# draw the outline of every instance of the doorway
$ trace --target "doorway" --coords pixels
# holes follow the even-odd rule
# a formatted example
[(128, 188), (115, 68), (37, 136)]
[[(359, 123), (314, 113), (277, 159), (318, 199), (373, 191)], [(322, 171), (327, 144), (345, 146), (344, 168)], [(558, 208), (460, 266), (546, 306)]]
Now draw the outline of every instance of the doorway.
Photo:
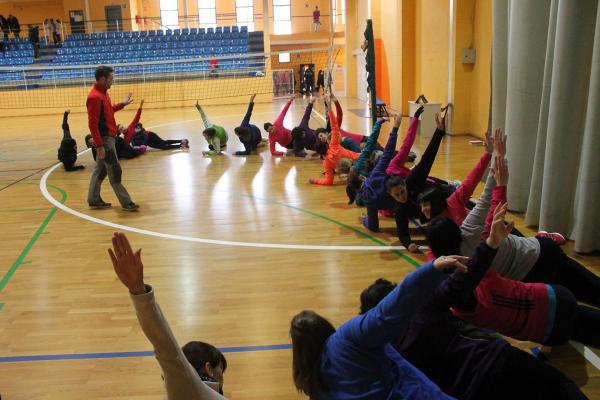
[(105, 6), (105, 16), (107, 27), (107, 32), (118, 31), (123, 31), (122, 12), (120, 4), (115, 6)]

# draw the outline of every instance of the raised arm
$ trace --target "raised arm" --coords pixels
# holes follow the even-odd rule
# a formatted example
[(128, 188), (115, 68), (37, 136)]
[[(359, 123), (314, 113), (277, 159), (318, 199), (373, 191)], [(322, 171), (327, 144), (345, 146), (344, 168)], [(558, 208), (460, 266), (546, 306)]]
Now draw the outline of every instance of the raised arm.
[(463, 234), (468, 234), (470, 240), (479, 241), (483, 230), (485, 221), (489, 211), (491, 202), (492, 192), (496, 184), (493, 174), (489, 174), (482, 193), (476, 205), (469, 213), (461, 225), (460, 228)]
[(342, 128), (341, 127), (343, 120), (343, 111), (340, 103), (336, 97), (335, 99), (335, 95), (332, 100), (334, 101), (336, 110), (336, 116), (338, 123), (338, 127)]
[(256, 94), (252, 95), (249, 103), (247, 111), (241, 124), (242, 127), (249, 127), (254, 105), (254, 101)]
[[(458, 307), (465, 306), (467, 300), (472, 297), (472, 293), (486, 274), (492, 262), (501, 243), (510, 233), (514, 226), (514, 222), (505, 223), (504, 219), (507, 211), (507, 203), (502, 203), (495, 211), (492, 219), (490, 235), (485, 241), (481, 241), (474, 251), (467, 263), (468, 273), (464, 273), (464, 271), (455, 271), (437, 288), (432, 298), (431, 305), (438, 309), (447, 309), (454, 306)], [(439, 259), (449, 258), (447, 257), (441, 257)]]
[(144, 284), (143, 275), (143, 265), (141, 259), (141, 249), (134, 253), (124, 234), (116, 233), (112, 240), (114, 249), (109, 249), (109, 254), (115, 271), (120, 280), (129, 290), (139, 323), (146, 336), (153, 346), (156, 358), (162, 370), (168, 399), (218, 399), (223, 397), (207, 386), (187, 360), (176, 340), (155, 299), (152, 287)]
[(301, 127), (306, 128), (309, 126), (309, 122), (312, 111), (314, 104), (314, 99), (315, 98), (311, 99), (305, 110), (303, 117), (299, 125)]
[(132, 103), (133, 99), (132, 97), (132, 93), (131, 92), (127, 95), (129, 96), (121, 103), (115, 104), (112, 105), (113, 111), (114, 112), (116, 112), (122, 109), (126, 106)]
[(493, 174), (496, 181), (496, 185), (492, 191), (492, 197), (491, 206), (487, 216), (481, 237), (484, 241), (489, 236), (495, 211), (499, 204), (507, 202), (507, 193), (506, 189), (509, 177), (508, 172), (508, 166), (506, 160), (504, 160), (503, 156), (496, 156), (494, 162)]
[(126, 134), (124, 138), (124, 139), (126, 143), (130, 143), (135, 132), (135, 126), (138, 124), (141, 117), (144, 101), (143, 99), (142, 99), (139, 107), (132, 121), (128, 126)]
[(331, 123), (331, 136), (329, 146), (330, 149), (336, 149), (341, 147), (341, 133), (339, 127), (339, 125), (337, 119), (331, 110), (329, 110), (329, 116)]
[(338, 329), (338, 334), (342, 335), (356, 345), (365, 348), (376, 348), (382, 346), (396, 338), (401, 336), (421, 304), (425, 302), (432, 292), (443, 280), (445, 275), (434, 268), (433, 262), (429, 262), (407, 275), (404, 280), (375, 307), (364, 314), (353, 318)]
[(378, 140), (382, 125), (387, 120), (383, 118), (379, 118), (374, 125), (371, 133), (364, 147), (360, 153), (359, 157), (355, 165), (359, 171), (359, 172), (364, 169), (366, 161), (369, 159), (374, 147)]

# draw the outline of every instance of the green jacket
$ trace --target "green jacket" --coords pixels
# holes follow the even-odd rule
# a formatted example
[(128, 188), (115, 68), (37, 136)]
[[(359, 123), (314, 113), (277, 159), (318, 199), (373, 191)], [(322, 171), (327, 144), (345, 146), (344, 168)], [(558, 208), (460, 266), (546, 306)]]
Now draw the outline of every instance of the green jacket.
[(212, 128), (216, 131), (215, 137), (211, 139), (207, 138), (208, 144), (213, 148), (209, 151), (204, 153), (211, 154), (220, 154), (222, 148), (226, 146), (228, 139), (228, 135), (224, 127), (211, 123), (201, 106), (197, 104), (196, 108), (198, 109), (204, 124), (206, 130), (208, 128)]

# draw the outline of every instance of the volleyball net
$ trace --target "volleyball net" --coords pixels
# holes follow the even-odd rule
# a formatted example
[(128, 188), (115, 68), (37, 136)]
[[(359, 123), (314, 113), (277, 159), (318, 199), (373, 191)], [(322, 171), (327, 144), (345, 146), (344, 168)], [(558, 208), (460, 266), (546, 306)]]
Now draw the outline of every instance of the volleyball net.
[[(332, 65), (341, 62), (339, 46), (265, 53), (251, 53), (210, 57), (183, 58), (158, 61), (51, 66), (22, 66), (0, 67), (0, 109), (44, 109), (84, 107), (89, 88), (94, 82), (94, 71), (98, 65), (108, 65), (114, 68), (114, 82), (110, 93), (115, 102), (122, 100), (131, 92), (138, 99), (144, 99), (146, 103), (162, 103), (166, 106), (188, 105), (190, 101), (200, 100), (207, 104), (228, 104), (245, 103), (250, 94), (269, 95), (275, 98), (316, 89), (320, 70), (330, 79)], [(306, 81), (304, 71), (307, 65), (313, 69), (313, 78)]]

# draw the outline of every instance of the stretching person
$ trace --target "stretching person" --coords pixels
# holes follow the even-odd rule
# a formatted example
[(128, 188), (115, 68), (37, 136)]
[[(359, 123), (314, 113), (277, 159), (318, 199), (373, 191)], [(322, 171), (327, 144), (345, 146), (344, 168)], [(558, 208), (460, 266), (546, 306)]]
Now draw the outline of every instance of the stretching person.
[(108, 175), (110, 183), (124, 211), (135, 211), (140, 207), (132, 201), (127, 191), (121, 182), (122, 170), (117, 157), (115, 146), (115, 138), (117, 131), (114, 113), (132, 102), (131, 93), (123, 103), (112, 105), (110, 98), (107, 91), (112, 85), (114, 78), (113, 68), (106, 66), (98, 66), (95, 71), (95, 78), (96, 82), (88, 95), (86, 104), (88, 115), (88, 125), (98, 152), (96, 166), (91, 176), (88, 193), (88, 205), (94, 209), (103, 209), (110, 208), (112, 204), (104, 202), (100, 196), (101, 186), (104, 179)]
[(450, 399), (420, 371), (405, 360), (390, 343), (408, 327), (419, 305), (424, 303), (435, 289), (444, 279), (445, 275), (441, 270), (452, 267), (465, 268), (457, 259), (446, 257), (427, 263), (412, 272), (386, 297), (375, 307), (364, 314), (354, 317), (343, 324), (336, 330), (330, 322), (313, 311), (305, 310), (293, 317), (290, 329), (293, 357), (293, 377), (296, 388), (314, 400), (329, 399), (403, 399), (407, 400), (426, 399)]
[(141, 116), (144, 100), (142, 99), (138, 110), (134, 118), (127, 128), (120, 125), (118, 127), (119, 132), (124, 135), (125, 141), (132, 144), (135, 147), (150, 147), (162, 150), (180, 148), (189, 148), (189, 143), (187, 139), (171, 140), (164, 140), (157, 135), (156, 133), (145, 130), (139, 121)]
[(418, 245), (411, 240), (408, 225), (408, 217), (419, 217), (420, 213), (415, 200), (418, 194), (431, 184), (428, 180), (428, 176), (445, 133), (444, 124), (436, 113), (436, 120), (437, 128), (427, 148), (423, 154), (419, 163), (413, 168), (405, 179), (398, 176), (389, 176), (386, 172), (396, 146), (397, 134), (401, 119), (397, 118), (383, 153), (379, 161), (369, 177), (364, 182), (360, 190), (360, 195), (367, 208), (367, 215), (361, 216), (363, 225), (372, 231), (379, 231), (379, 225), (378, 210), (393, 210), (397, 229), (398, 236), (404, 247), (411, 252), (418, 252)]
[(355, 202), (359, 205), (364, 206), (364, 204), (360, 198), (359, 192), (363, 182), (370, 174), (366, 166), (367, 162), (370, 158), (378, 139), (381, 129), (382, 124), (386, 122), (387, 118), (379, 118), (374, 125), (371, 133), (357, 160), (350, 169), (348, 173), (346, 189), (346, 193), (349, 199), (348, 204), (352, 204)]
[[(360, 148), (362, 143), (363, 143), (367, 140), (365, 136), (347, 131), (342, 129), (341, 128), (343, 120), (343, 111), (341, 105), (339, 101), (335, 96), (331, 90), (331, 99), (335, 105), (336, 111), (336, 116), (340, 129), (342, 137), (350, 139), (356, 146), (359, 150), (349, 149), (351, 150), (360, 152)], [(328, 119), (327, 127), (327, 131), (330, 131), (330, 123)]]
[[(144, 154), (147, 150), (146, 146), (132, 146), (124, 140), (120, 133), (115, 136), (115, 147), (118, 159), (132, 159)], [(91, 149), (94, 161), (97, 161), (97, 152), (96, 147), (91, 134), (87, 134), (85, 138), (86, 143), (87, 147)]]
[(223, 127), (211, 123), (204, 112), (198, 101), (197, 101), (195, 105), (200, 114), (204, 124), (205, 128), (203, 132), (204, 137), (209, 145), (209, 150), (201, 152), (204, 156), (208, 156), (217, 154), (221, 154), (223, 149), (227, 146), (228, 137), (227, 133)]
[(320, 185), (333, 185), (334, 181), (335, 171), (340, 163), (348, 163), (350, 164), (358, 159), (359, 154), (345, 149), (340, 145), (340, 131), (338, 127), (337, 121), (331, 110), (327, 110), (331, 120), (332, 133), (331, 142), (325, 158), (323, 162), (323, 167), (325, 171), (325, 177), (320, 179), (310, 178), (309, 183)]
[(234, 131), (243, 145), (246, 150), (233, 153), (238, 156), (244, 155), (249, 155), (256, 151), (259, 146), (265, 142), (262, 138), (260, 130), (256, 125), (250, 124), (250, 120), (252, 115), (256, 94), (253, 94), (250, 99), (247, 112), (240, 126), (235, 128)]
[(284, 126), (283, 122), (288, 111), (295, 97), (291, 97), (286, 103), (273, 123), (266, 122), (264, 125), (264, 129), (268, 134), (270, 153), (274, 156), (282, 156), (287, 153), (281, 152), (276, 150), (276, 142), (287, 149), (291, 149), (293, 147), (291, 131)]
[[(315, 100), (314, 96), (309, 101), (302, 119), (300, 123), (297, 127), (293, 128), (291, 132), (293, 140), (294, 155), (301, 157), (306, 157), (311, 155), (314, 150), (317, 136), (316, 132), (309, 127), (309, 122)], [(312, 151), (309, 155), (306, 150)]]
[[(405, 359), (425, 374), (446, 393), (459, 399), (472, 400), (476, 399), (497, 400), (511, 399), (518, 400), (528, 400), (533, 398), (554, 399), (586, 399), (575, 383), (558, 370), (529, 353), (512, 346), (504, 339), (464, 325), (464, 322), (452, 316), (450, 307), (461, 305), (478, 284), (477, 274), (491, 264), (500, 243), (508, 234), (511, 229), (503, 224), (507, 207), (500, 207), (495, 213), (489, 237), (478, 245), (474, 253), (467, 262), (468, 272), (455, 271), (434, 290), (430, 298), (417, 308), (415, 315), (406, 331), (398, 332), (398, 339), (392, 343)], [(373, 308), (397, 286), (388, 281), (379, 279), (361, 293), (361, 315)]]
[(506, 143), (506, 139), (501, 129), (496, 129), (493, 139), (486, 133), (486, 150), (478, 162), (469, 173), (466, 178), (456, 190), (450, 196), (446, 196), (435, 187), (429, 188), (420, 194), (418, 198), (421, 211), (427, 221), (440, 215), (449, 218), (458, 225), (462, 223), (470, 211), (467, 207), (469, 200), (478, 184), (481, 180), (489, 165), (492, 155), (492, 153), (495, 149), (497, 155), (505, 156)]
[(166, 398), (170, 400), (207, 400), (226, 399), (222, 396), (223, 374), (227, 367), (227, 362), (223, 354), (212, 345), (201, 342), (191, 342), (180, 348), (154, 296), (154, 289), (149, 285), (144, 283), (143, 268), (141, 257), (141, 249), (134, 252), (125, 235), (121, 233), (115, 233), (112, 242), (113, 248), (108, 250), (116, 274), (120, 281), (127, 287), (136, 312), (137, 318), (144, 333), (153, 346), (156, 358), (161, 368), (166, 391)]
[(75, 165), (77, 158), (77, 145), (76, 140), (71, 137), (70, 131), (68, 123), (68, 116), (71, 110), (65, 110), (63, 117), (62, 127), (63, 131), (63, 137), (61, 141), (60, 146), (58, 150), (58, 160), (62, 163), (65, 170), (68, 171), (74, 171), (81, 170), (85, 168), (83, 165)]

